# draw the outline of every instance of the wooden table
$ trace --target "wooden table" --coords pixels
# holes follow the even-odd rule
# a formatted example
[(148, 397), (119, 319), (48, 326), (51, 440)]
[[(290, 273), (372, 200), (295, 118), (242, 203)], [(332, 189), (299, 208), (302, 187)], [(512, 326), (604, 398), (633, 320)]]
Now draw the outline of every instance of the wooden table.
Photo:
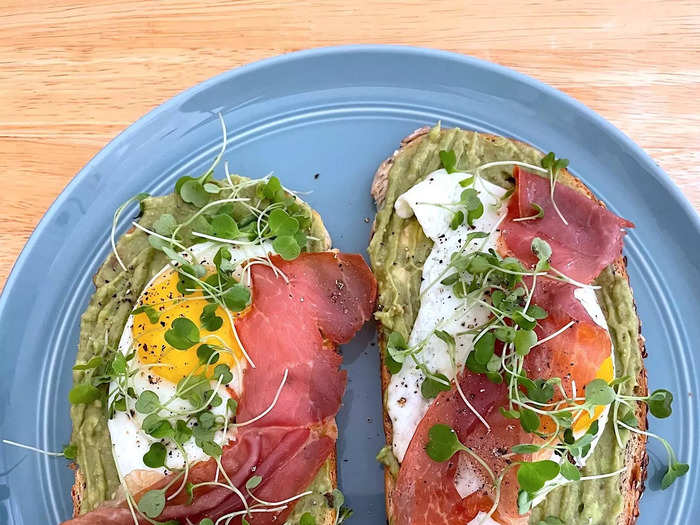
[(41, 216), (72, 177), (106, 143), (136, 119), (175, 94), (218, 73), (261, 58), (310, 47), (354, 43), (391, 43), (436, 47), (468, 54), (509, 66), (552, 85), (587, 104), (632, 137), (666, 170), (696, 207), (700, 208), (700, 9), (699, 1), (558, 1), (476, 0), (424, 1), (395, 0), (378, 3), (367, 0), (348, 1), (256, 0), (205, 2), (190, 0), (155, 2), (128, 0), (96, 0), (81, 3), (62, 0), (4, 0), (0, 13), (0, 287), (4, 283), (14, 261)]

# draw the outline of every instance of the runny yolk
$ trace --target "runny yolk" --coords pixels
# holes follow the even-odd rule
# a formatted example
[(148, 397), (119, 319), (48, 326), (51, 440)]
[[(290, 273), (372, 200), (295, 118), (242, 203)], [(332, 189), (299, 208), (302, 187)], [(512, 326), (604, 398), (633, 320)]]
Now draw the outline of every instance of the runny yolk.
[[(584, 432), (588, 429), (592, 422), (599, 418), (604, 410), (605, 406), (598, 406), (594, 408), (594, 412), (592, 417), (589, 416), (587, 411), (583, 411), (577, 416), (572, 425), (572, 431), (577, 434)], [(595, 375), (595, 379), (599, 378), (609, 382), (614, 379), (614, 374), (612, 357), (608, 357), (602, 362)], [(552, 432), (556, 429), (556, 425), (552, 418), (548, 416), (541, 416), (541, 422), (540, 431), (544, 433)], [(583, 396), (583, 391), (579, 389), (578, 396)]]
[[(594, 420), (598, 419), (602, 413), (605, 407), (601, 406), (596, 406), (594, 409), (593, 417), (590, 417), (588, 413), (584, 411), (577, 417), (572, 426), (572, 430), (576, 433), (586, 431)], [(600, 378), (604, 380), (608, 383), (614, 379), (613, 362), (612, 357), (608, 357), (603, 361), (596, 374), (596, 379)]]
[[(223, 319), (223, 325), (213, 333), (201, 327), (200, 316), (205, 306), (209, 304), (200, 291), (184, 296), (177, 290), (178, 276), (177, 272), (169, 271), (158, 277), (142, 294), (137, 306), (150, 305), (161, 315), (156, 323), (151, 323), (146, 313), (135, 314), (132, 329), (133, 340), (137, 350), (137, 357), (142, 364), (161, 364), (150, 369), (150, 373), (175, 383), (192, 372), (197, 373), (205, 372), (206, 376), (212, 378), (215, 365), (225, 364), (231, 367), (243, 356), (226, 314), (220, 306), (214, 313)], [(185, 350), (179, 350), (169, 345), (165, 339), (165, 332), (171, 328), (172, 321), (179, 317), (187, 318), (200, 328), (200, 342)], [(197, 348), (203, 343), (226, 347), (234, 352), (220, 351), (218, 361), (206, 367), (200, 365), (197, 355)]]

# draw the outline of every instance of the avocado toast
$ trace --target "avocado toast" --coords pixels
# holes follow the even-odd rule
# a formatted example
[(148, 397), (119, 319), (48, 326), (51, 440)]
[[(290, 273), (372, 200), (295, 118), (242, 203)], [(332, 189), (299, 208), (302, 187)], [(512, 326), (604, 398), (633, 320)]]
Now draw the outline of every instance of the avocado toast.
[[(173, 194), (156, 198), (141, 194), (125, 204), (140, 204), (140, 213), (131, 230), (113, 244), (113, 251), (94, 277), (95, 292), (81, 320), (80, 339), (70, 399), (73, 430), (71, 447), (76, 463), (73, 496), (75, 523), (188, 523), (211, 523), (218, 518), (230, 523), (339, 523), (348, 513), (336, 484), (335, 417), (346, 381), (335, 345), (346, 342), (372, 312), (377, 285), (361, 256), (330, 251), (330, 238), (319, 215), (273, 177), (253, 180), (226, 173), (225, 181), (212, 180), (213, 166), (201, 178), (180, 178)], [(326, 380), (322, 383), (303, 386), (311, 381), (309, 362)], [(326, 286), (332, 286), (335, 303), (323, 302)], [(283, 331), (285, 321), (297, 326), (293, 336)], [(343, 314), (342, 309), (349, 300), (354, 306), (352, 314)], [(125, 205), (115, 213), (115, 222)]]
[[(391, 349), (391, 336), (400, 341), (399, 350), (408, 353), (407, 344), (421, 305), (422, 271), (434, 245), (415, 216), (401, 217), (394, 207), (398, 198), (447, 162), (452, 171), (471, 173), (478, 167), (488, 163), (503, 162), (480, 172), (483, 179), (505, 189), (513, 189), (513, 161), (540, 167), (544, 154), (521, 142), (486, 134), (456, 129), (438, 128), (418, 130), (403, 140), (399, 149), (378, 168), (371, 188), (378, 209), (369, 250), (372, 264), (379, 286), (377, 319), (382, 360), (382, 389), (384, 393), (384, 423), (387, 445), (377, 457), (385, 466), (386, 506), (390, 524), (399, 525), (410, 522), (396, 516), (395, 490), (401, 465), (396, 455), (395, 425), (401, 422), (390, 416), (392, 370), (397, 374), (396, 345)], [(612, 417), (602, 424), (595, 448), (579, 475), (595, 479), (574, 483), (563, 483), (547, 492), (545, 496), (523, 507), (525, 519), (513, 520), (480, 514), (484, 522), (496, 517), (496, 522), (521, 522), (572, 523), (631, 524), (637, 520), (639, 499), (644, 489), (647, 462), (645, 434), (630, 431), (614, 432)], [(626, 269), (625, 259), (618, 255), (595, 279), (597, 297), (606, 319), (614, 353), (615, 377), (630, 377), (617, 386), (617, 394), (645, 398), (648, 394), (643, 358), (646, 354)], [(585, 186), (565, 169), (557, 169), (556, 182), (574, 189), (598, 205), (603, 206)], [(634, 401), (627, 423), (641, 431), (646, 429), (647, 404)], [(546, 459), (541, 453), (535, 459)], [(506, 461), (509, 466), (516, 457)], [(406, 397), (398, 399), (406, 404)], [(423, 523), (418, 519), (409, 523)]]

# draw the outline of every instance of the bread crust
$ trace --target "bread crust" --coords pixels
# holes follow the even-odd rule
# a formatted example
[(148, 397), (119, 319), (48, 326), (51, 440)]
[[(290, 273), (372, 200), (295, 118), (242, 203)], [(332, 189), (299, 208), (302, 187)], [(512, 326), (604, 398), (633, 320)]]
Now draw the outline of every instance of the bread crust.
[[(647, 475), (648, 457), (646, 449), (647, 436), (632, 432), (627, 442), (625, 452), (625, 464), (627, 468), (620, 476), (620, 489), (623, 496), (623, 508), (615, 525), (634, 525), (639, 515), (639, 502), (644, 489)], [(371, 187), (371, 194), (379, 210), (384, 204), (388, 185), (389, 173), (397, 156), (408, 146), (421, 141), (430, 131), (431, 127), (423, 127), (414, 131), (402, 140), (399, 149), (381, 163), (374, 176)], [(391, 374), (385, 364), (385, 353), (386, 343), (380, 320), (377, 322), (381, 365), (381, 376), (383, 399), (391, 378)], [(561, 182), (584, 194), (601, 206), (606, 207), (582, 182), (565, 169), (559, 176)], [(388, 522), (392, 523), (392, 495), (396, 480), (387, 467), (385, 471), (385, 503)], [(643, 396), (648, 395), (647, 376), (646, 370), (643, 365), (637, 378), (636, 389), (637, 395)], [(613, 273), (626, 279), (629, 285), (629, 276), (627, 272), (626, 258), (621, 256), (612, 263)], [(643, 403), (637, 403), (635, 413), (639, 429), (647, 430), (647, 406)], [(393, 439), (392, 423), (384, 402), (383, 423), (387, 446), (391, 447)], [(644, 338), (641, 334), (641, 320), (639, 320), (638, 348), (643, 359), (647, 356)], [(487, 138), (497, 139), (497, 135), (482, 134)], [(375, 235), (373, 225), (371, 236)]]

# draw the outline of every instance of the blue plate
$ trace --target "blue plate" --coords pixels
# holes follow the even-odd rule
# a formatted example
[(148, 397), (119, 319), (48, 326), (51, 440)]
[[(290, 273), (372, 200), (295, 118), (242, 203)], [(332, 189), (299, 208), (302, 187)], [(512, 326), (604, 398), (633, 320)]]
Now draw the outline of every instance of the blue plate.
[[(691, 464), (691, 472), (665, 493), (656, 489), (665, 451), (656, 441), (650, 444), (650, 481), (641, 503), (641, 524), (687, 524), (700, 514), (696, 450), (699, 407), (693, 398), (698, 392), (698, 369), (691, 341), (700, 342), (700, 264), (700, 218), (656, 164), (626, 136), (584, 106), (553, 89), (511, 70), (457, 54), (403, 47), (361, 46), (312, 50), (278, 57), (230, 71), (184, 92), (143, 117), (104, 148), (70, 183), (41, 221), (17, 261), (0, 300), (2, 359), (0, 363), (0, 437), (58, 451), (70, 436), (67, 396), (78, 338), (79, 318), (93, 290), (91, 277), (109, 252), (108, 236), (114, 208), (137, 192), (168, 193), (180, 175), (201, 172), (216, 154), (221, 138), (217, 112), (224, 116), (231, 138), (225, 157), (235, 172), (256, 178), (274, 171), (289, 188), (312, 192), (306, 199), (321, 213), (338, 249), (365, 253), (374, 209), (368, 193), (375, 167), (397, 147), (399, 140), (416, 128), (440, 120), (443, 124), (487, 131), (520, 139), (571, 160), (572, 170), (617, 213), (636, 223), (624, 246), (647, 345), (650, 388), (667, 387), (676, 395), (674, 414), (666, 420), (651, 420), (651, 430), (669, 438), (681, 459)], [(354, 523), (385, 524), (382, 471), (373, 458), (383, 443), (378, 360), (373, 328), (367, 326), (354, 342), (342, 349), (350, 380), (339, 419), (339, 482), (355, 512)], [(33, 524), (57, 522), (70, 516), (72, 475), (66, 461), (0, 445), (0, 523)], [(119, 223), (119, 232), (126, 230), (130, 216)]]

